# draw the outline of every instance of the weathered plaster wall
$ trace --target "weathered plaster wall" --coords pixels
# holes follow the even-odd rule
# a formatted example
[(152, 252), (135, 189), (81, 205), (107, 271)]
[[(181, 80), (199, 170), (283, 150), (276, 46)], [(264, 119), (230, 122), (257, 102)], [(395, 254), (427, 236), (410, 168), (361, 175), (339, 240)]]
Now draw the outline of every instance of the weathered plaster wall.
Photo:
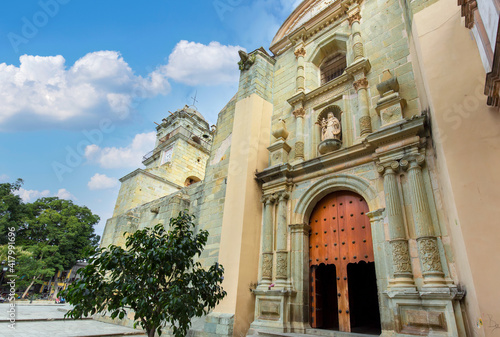
[(414, 34), (419, 46), (418, 52), (425, 86), (430, 101), (434, 144), (436, 150), (438, 173), (443, 195), (443, 209), (448, 218), (449, 228), (459, 281), (468, 290), (465, 299), (470, 334), (476, 336), (499, 336), (500, 331), (491, 326), (500, 321), (500, 308), (498, 304), (500, 293), (497, 281), (500, 277), (500, 257), (496, 252), (500, 235), (499, 219), (500, 211), (498, 207), (500, 179), (496, 168), (500, 165), (500, 115), (497, 109), (487, 107), (483, 90), (485, 73), (476, 44), (470, 33), (463, 25), (459, 8), (454, 0), (441, 0), (414, 15)]

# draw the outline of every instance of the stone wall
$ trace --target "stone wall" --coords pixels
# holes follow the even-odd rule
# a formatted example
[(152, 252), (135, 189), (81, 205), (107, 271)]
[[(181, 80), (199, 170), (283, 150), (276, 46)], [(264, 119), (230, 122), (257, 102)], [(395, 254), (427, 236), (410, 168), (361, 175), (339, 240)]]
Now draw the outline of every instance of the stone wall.
[(200, 262), (204, 265), (211, 265), (218, 261), (218, 256), (223, 215), (230, 154), (234, 113), (236, 99), (234, 97), (221, 111), (218, 116), (217, 127), (213, 142), (212, 149), (206, 165), (205, 178), (202, 185), (199, 198), (193, 201), (191, 211), (197, 216), (200, 229), (209, 231), (209, 238), (204, 250), (200, 258)]
[(120, 179), (121, 185), (117, 200), (115, 206), (113, 214), (114, 217), (124, 213), (130, 209), (164, 196), (175, 192), (179, 190), (180, 186), (173, 183), (161, 177), (146, 170), (139, 169)]

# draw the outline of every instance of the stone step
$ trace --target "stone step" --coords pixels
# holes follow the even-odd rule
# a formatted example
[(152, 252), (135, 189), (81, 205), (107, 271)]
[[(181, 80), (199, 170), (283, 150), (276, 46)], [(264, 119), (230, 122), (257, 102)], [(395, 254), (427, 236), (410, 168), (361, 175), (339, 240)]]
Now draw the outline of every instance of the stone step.
[(320, 336), (331, 337), (377, 337), (380, 335), (366, 334), (347, 332), (343, 332), (331, 330), (313, 329), (306, 329), (306, 331), (304, 334), (298, 333), (286, 333), (272, 332), (260, 330), (256, 330), (258, 336), (269, 337), (316, 337)]
[(76, 336), (74, 337), (116, 337), (135, 336), (146, 336), (146, 333), (141, 331), (132, 331), (134, 332), (130, 332), (122, 333), (124, 332), (118, 333), (98, 334), (88, 334)]

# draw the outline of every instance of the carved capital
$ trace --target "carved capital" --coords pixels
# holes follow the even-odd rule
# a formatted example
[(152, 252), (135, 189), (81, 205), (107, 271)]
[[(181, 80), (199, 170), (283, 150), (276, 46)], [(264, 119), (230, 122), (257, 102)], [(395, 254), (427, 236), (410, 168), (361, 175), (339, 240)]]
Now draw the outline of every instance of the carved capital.
[(350, 15), (349, 16), (348, 18), (349, 24), (351, 27), (354, 22), (359, 22), (361, 18), (361, 16), (359, 12), (355, 13), (354, 13)]
[(299, 48), (295, 50), (294, 55), (295, 53), (296, 58), (303, 57), (305, 57), (306, 53), (306, 52), (305, 48), (301, 47), (299, 47)]
[(261, 198), (261, 202), (267, 205), (274, 203), (275, 199), (274, 195), (263, 195)]
[(382, 175), (384, 174), (388, 174), (395, 173), (399, 170), (400, 164), (398, 161), (393, 161), (389, 162), (381, 164), (377, 164), (377, 172)]
[(422, 167), (425, 162), (425, 155), (421, 154), (406, 159), (402, 159), (400, 162), (401, 167), (406, 170), (411, 168)]
[(279, 201), (284, 201), (289, 199), (290, 195), (287, 191), (282, 191), (284, 192), (278, 192), (277, 195)]
[(293, 111), (293, 115), (297, 118), (303, 118), (305, 115), (305, 109), (303, 108), (299, 108)]
[(366, 76), (365, 78), (359, 79), (359, 80), (354, 82), (353, 85), (356, 91), (358, 91), (360, 89), (367, 89), (368, 87), (368, 82)]

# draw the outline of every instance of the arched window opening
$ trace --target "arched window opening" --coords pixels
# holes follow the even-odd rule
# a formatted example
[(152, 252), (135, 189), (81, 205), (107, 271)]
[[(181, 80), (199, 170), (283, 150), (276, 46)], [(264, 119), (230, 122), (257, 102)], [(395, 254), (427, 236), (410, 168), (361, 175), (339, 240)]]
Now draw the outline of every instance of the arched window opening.
[(342, 75), (346, 68), (346, 58), (344, 53), (338, 52), (333, 55), (326, 58), (323, 62), (320, 67), (321, 79), (321, 83), (322, 85)]
[(184, 184), (186, 187), (198, 182), (202, 180), (201, 179), (195, 176), (191, 176), (186, 179)]

